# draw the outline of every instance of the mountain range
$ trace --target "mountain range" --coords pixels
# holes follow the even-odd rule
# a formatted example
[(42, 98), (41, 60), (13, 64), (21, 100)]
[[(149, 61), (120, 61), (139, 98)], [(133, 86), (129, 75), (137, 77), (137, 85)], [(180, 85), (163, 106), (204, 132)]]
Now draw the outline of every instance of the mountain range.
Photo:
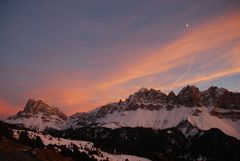
[[(159, 90), (142, 88), (138, 91), (131, 95), (126, 99), (127, 100), (109, 103), (86, 113), (80, 112), (68, 117), (56, 107), (48, 105), (48, 104), (41, 100), (29, 99), (24, 109), (13, 116), (8, 117), (5, 122), (22, 126), (39, 131), (43, 131), (47, 129), (51, 129), (62, 130), (72, 128), (78, 128), (88, 126), (92, 126), (103, 127), (113, 129), (125, 127), (140, 127), (156, 129), (165, 129), (173, 127), (185, 127), (181, 124), (185, 121), (186, 126), (190, 124), (200, 130), (208, 130), (212, 128), (218, 128), (226, 134), (240, 139), (240, 93), (230, 91), (224, 88), (212, 87), (208, 88), (207, 90), (201, 91), (195, 86), (186, 86), (176, 95), (172, 90), (168, 95)], [(188, 129), (181, 128), (185, 135), (190, 135)]]
[[(227, 90), (223, 88), (211, 87), (201, 92), (196, 86), (185, 86), (177, 95), (172, 91), (166, 94), (159, 90), (142, 88), (125, 99), (106, 104), (88, 112), (78, 112), (68, 117), (56, 107), (52, 106), (41, 100), (29, 99), (23, 110), (14, 115), (7, 118), (4, 122), (0, 122), (0, 145), (5, 145), (0, 147), (0, 159), (10, 159), (6, 156), (16, 157), (19, 154), (25, 157), (41, 158), (44, 152), (45, 158), (39, 160), (50, 160), (49, 155), (53, 156), (54, 160), (65, 160), (69, 157), (77, 161), (81, 160), (101, 161), (99, 160), (124, 161), (128, 160), (133, 161), (142, 160), (169, 161), (240, 161), (240, 93)], [(21, 144), (23, 152), (15, 146)], [(30, 147), (28, 154), (23, 150)]]

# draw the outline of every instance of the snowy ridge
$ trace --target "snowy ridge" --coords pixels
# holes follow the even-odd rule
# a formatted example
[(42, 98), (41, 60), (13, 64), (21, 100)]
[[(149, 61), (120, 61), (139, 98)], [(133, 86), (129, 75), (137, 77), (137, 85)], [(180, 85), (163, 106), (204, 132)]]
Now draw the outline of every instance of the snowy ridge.
[(194, 126), (197, 127), (202, 130), (208, 130), (212, 128), (216, 128), (220, 129), (226, 134), (230, 136), (236, 137), (236, 138), (240, 139), (240, 126), (239, 121), (233, 121), (230, 119), (221, 119), (212, 115), (210, 115), (208, 111), (204, 106), (202, 109), (201, 107), (201, 112), (197, 115), (194, 116), (194, 115), (189, 116), (187, 120)]

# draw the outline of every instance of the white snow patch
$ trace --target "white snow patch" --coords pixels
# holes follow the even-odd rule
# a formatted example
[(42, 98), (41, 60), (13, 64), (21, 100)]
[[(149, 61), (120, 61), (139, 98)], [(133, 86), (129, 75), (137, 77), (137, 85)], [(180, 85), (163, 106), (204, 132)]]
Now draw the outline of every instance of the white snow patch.
[(235, 137), (239, 139), (240, 137), (240, 131), (235, 129), (238, 127), (239, 130), (239, 122), (234, 122), (227, 119), (219, 119), (218, 117), (211, 115), (208, 113), (208, 109), (203, 107), (202, 109), (203, 109), (201, 113), (199, 113), (199, 116), (193, 116), (193, 115), (188, 117), (188, 121), (194, 126), (197, 127), (202, 130), (208, 130), (212, 128), (217, 128), (223, 131), (226, 134)]
[(38, 114), (32, 115), (32, 116), (28, 118), (20, 117), (22, 118), (12, 119), (6, 119), (5, 121), (6, 123), (15, 124), (22, 124), (24, 127), (32, 129), (35, 129), (39, 131), (43, 131), (47, 128), (52, 128), (60, 130), (61, 129), (65, 126), (65, 121), (60, 118), (56, 115), (45, 116), (44, 114), (40, 113)]
[[(118, 126), (125, 127), (147, 127), (157, 129), (162, 129), (176, 126), (178, 125), (180, 121), (187, 119), (187, 117), (197, 108), (191, 108), (182, 107), (178, 108), (174, 108), (170, 111), (164, 108), (160, 110), (153, 110), (139, 109), (132, 111), (119, 112), (115, 112), (111, 114), (106, 115), (105, 117), (98, 120), (99, 123), (108, 124), (106, 125), (117, 124)], [(112, 125), (111, 128), (115, 128)]]
[(120, 128), (122, 127), (116, 124), (118, 123), (107, 123), (109, 124), (105, 124), (101, 126), (104, 127), (112, 129)]

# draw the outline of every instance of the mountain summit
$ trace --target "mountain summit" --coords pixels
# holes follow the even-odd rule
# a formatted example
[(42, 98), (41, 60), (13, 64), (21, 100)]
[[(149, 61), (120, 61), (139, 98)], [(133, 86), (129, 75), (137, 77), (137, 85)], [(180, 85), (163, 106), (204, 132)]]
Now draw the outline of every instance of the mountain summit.
[(41, 100), (28, 99), (27, 103), (23, 111), (23, 113), (35, 114), (42, 113), (48, 116), (52, 115), (56, 115), (60, 117), (62, 119), (66, 120), (67, 118), (67, 116), (63, 113), (56, 107), (48, 105), (48, 104)]
[(198, 106), (199, 108), (201, 105), (200, 99), (201, 95), (201, 94), (198, 88), (194, 86), (187, 86), (183, 88), (179, 93), (177, 97), (178, 97), (179, 104), (184, 105), (188, 107)]
[(51, 106), (44, 102), (45, 101), (39, 100), (29, 99), (23, 110), (19, 112), (15, 115), (7, 118), (5, 122), (12, 123), (22, 125), (28, 128), (34, 129), (39, 131), (43, 131), (47, 128), (62, 129), (65, 125), (65, 121), (67, 120), (67, 116), (63, 113), (56, 107)]

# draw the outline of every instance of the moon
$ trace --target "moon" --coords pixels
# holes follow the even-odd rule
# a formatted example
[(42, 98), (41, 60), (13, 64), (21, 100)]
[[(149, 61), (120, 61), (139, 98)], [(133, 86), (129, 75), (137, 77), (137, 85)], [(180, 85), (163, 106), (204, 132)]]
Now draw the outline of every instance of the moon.
[(189, 24), (184, 25), (188, 28), (189, 26)]

